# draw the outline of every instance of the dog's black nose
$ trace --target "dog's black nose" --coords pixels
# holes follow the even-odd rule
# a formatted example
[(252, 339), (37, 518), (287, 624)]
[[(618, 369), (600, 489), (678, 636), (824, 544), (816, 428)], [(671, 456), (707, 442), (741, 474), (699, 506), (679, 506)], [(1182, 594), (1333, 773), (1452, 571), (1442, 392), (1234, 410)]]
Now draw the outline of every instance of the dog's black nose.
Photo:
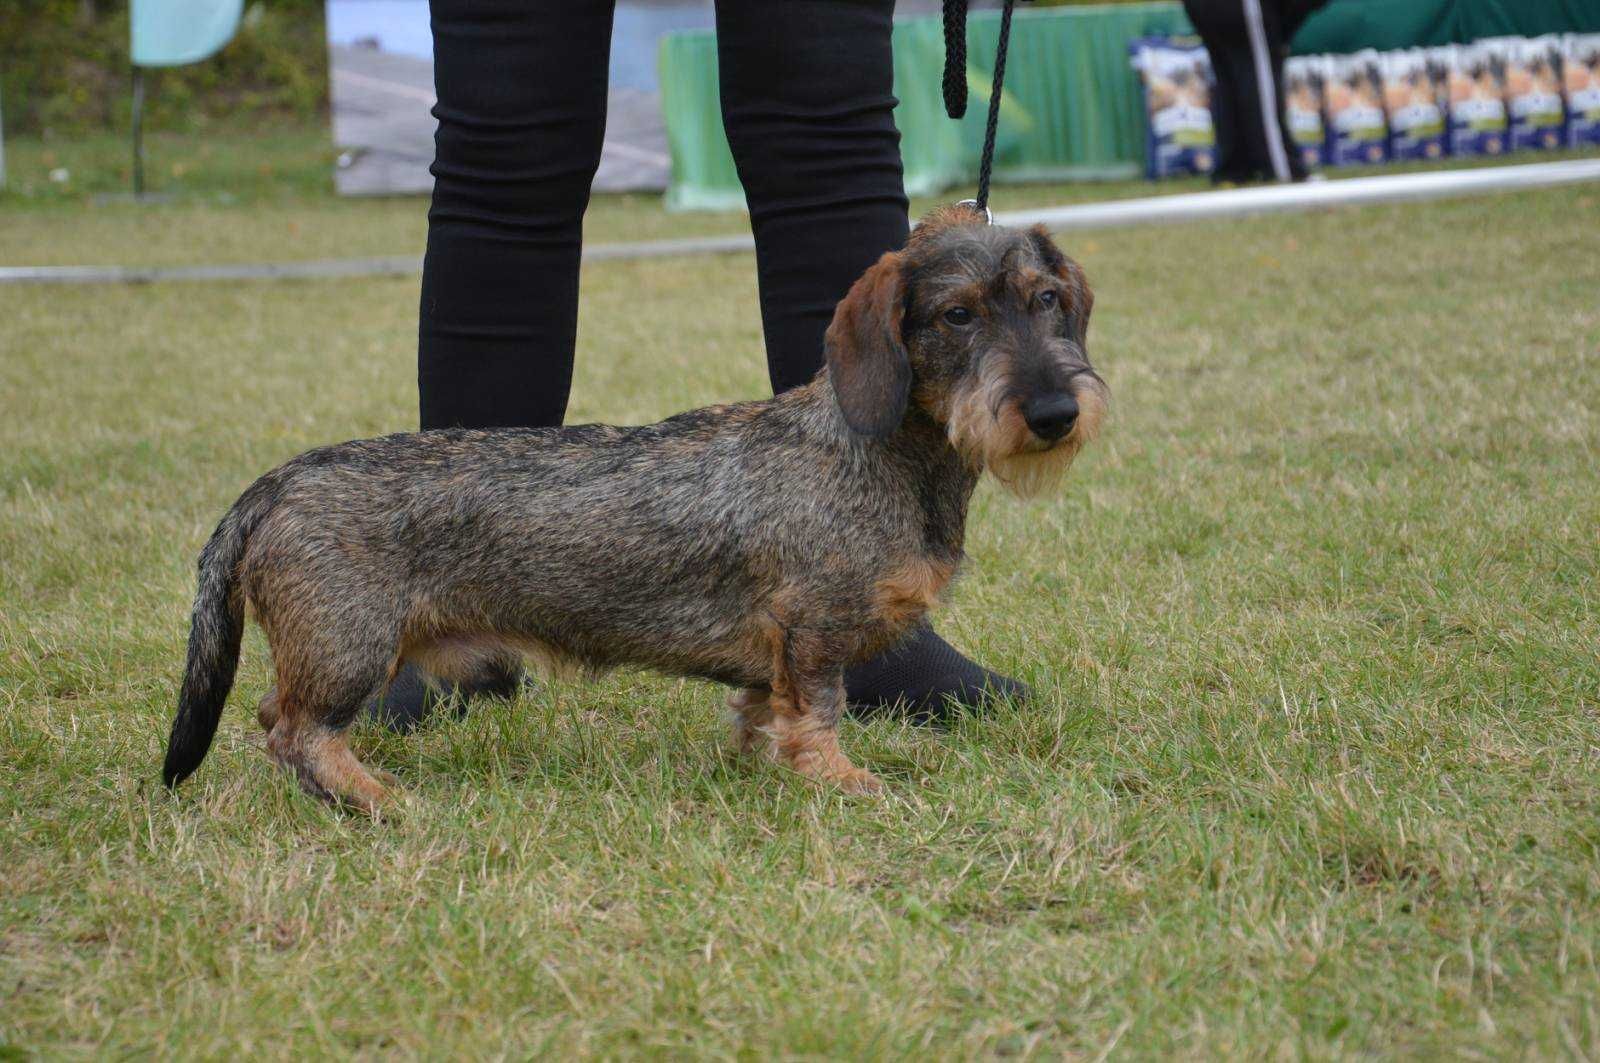
[(1059, 440), (1070, 432), (1079, 414), (1079, 408), (1075, 399), (1067, 392), (1056, 392), (1037, 396), (1028, 400), (1023, 407), (1023, 415), (1029, 430), (1040, 439), (1052, 442)]

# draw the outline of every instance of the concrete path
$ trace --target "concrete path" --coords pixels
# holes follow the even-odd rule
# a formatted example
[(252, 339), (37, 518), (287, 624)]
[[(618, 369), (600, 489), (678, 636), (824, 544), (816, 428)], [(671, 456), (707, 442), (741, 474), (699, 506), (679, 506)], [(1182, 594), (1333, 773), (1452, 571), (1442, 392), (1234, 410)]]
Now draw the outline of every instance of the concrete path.
[[(340, 194), (431, 194), (433, 180), (427, 169), (433, 160), (435, 120), (430, 113), (435, 101), (431, 61), (364, 47), (336, 46), (329, 49), (334, 142), (342, 151), (335, 184)], [(601, 192), (665, 189), (671, 172), (667, 138), (657, 94), (614, 86), (609, 94), (605, 145), (593, 188)]]

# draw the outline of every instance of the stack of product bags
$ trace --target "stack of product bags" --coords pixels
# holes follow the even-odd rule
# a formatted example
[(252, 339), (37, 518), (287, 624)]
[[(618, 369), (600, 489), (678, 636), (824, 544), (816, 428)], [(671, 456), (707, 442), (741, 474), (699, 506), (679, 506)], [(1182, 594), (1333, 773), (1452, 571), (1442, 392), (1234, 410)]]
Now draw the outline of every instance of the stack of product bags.
[[(1368, 50), (1345, 56), (1307, 56), (1290, 59), (1284, 68), (1284, 84), (1289, 131), (1307, 166), (1369, 165), (1383, 162), (1497, 155), (1513, 151), (1600, 146), (1600, 33), (1532, 38), (1490, 38), (1470, 44), (1380, 52)], [(1206, 86), (1176, 85), (1175, 78), (1190, 80), (1211, 69), (1202, 46), (1184, 39), (1144, 38), (1129, 44), (1133, 65), (1141, 75), (1148, 118), (1146, 173), (1150, 178), (1209, 172), (1216, 162)], [(1204, 150), (1192, 146), (1203, 135)]]
[(1215, 135), (1210, 107), (1210, 94), (1213, 75), (1208, 53), (1196, 38), (1141, 38), (1130, 43), (1130, 58), (1141, 79), (1147, 119), (1146, 138), (1147, 177), (1155, 178), (1179, 174), (1210, 173), (1215, 167)]

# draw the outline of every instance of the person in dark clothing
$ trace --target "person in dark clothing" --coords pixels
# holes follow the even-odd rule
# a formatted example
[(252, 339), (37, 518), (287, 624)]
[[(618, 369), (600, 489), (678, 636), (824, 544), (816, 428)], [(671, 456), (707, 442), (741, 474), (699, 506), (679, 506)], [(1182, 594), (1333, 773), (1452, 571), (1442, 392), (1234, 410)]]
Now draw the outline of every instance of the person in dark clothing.
[(1211, 104), (1219, 157), (1212, 177), (1216, 182), (1304, 181), (1308, 174), (1287, 126), (1282, 74), (1290, 40), (1306, 17), (1327, 0), (1184, 0), (1184, 7), (1210, 55), (1215, 81)]
[[(419, 385), (422, 428), (559, 425), (565, 414), (573, 368), (582, 221), (604, 140), (613, 0), (431, 0), (438, 125), (419, 327)], [(883, 253), (904, 246), (909, 229), (898, 134), (893, 121), (892, 0), (717, 0), (716, 13), (723, 120), (750, 210), (770, 383), (776, 393), (808, 382), (822, 365), (824, 332), (848, 287)], [(902, 703), (918, 714), (938, 715), (952, 703), (974, 707), (991, 693), (1023, 697), (1022, 685), (969, 662), (924, 624), (902, 646), (847, 671), (845, 687), (857, 711)], [(432, 699), (413, 670), (404, 673), (372, 709), (398, 728), (416, 724)], [(496, 674), (460, 694), (512, 692), (519, 677)]]

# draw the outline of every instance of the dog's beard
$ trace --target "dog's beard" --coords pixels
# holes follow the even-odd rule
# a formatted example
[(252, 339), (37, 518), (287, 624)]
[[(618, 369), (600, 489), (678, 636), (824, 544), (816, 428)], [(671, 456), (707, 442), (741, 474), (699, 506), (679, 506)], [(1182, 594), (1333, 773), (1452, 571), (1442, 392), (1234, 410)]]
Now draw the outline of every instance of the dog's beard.
[(1109, 391), (1100, 379), (1087, 373), (1075, 377), (1070, 388), (1080, 410), (1072, 431), (1054, 444), (1046, 444), (1031, 433), (1018, 404), (1007, 396), (1008, 381), (1003, 371), (988, 372), (954, 404), (946, 427), (951, 444), (977, 469), (989, 472), (1003, 487), (1020, 498), (1033, 497), (1059, 485), (1082, 447), (1098, 436), (1109, 408)]

